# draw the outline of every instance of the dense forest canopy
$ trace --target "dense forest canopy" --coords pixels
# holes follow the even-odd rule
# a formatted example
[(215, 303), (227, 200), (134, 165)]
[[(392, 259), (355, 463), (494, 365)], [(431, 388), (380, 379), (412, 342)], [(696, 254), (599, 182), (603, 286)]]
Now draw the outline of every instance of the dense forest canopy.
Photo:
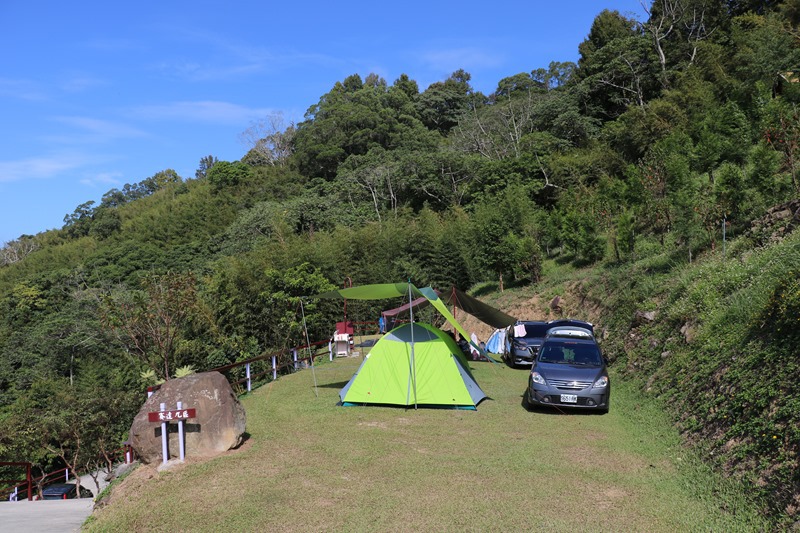
[[(422, 90), (408, 73), (390, 83), (376, 74), (347, 76), (309, 107), (302, 122), (286, 125), (279, 116), (266, 117), (263, 129), (246, 132), (253, 148), (238, 161), (220, 161), (212, 155), (201, 157), (195, 177), (182, 177), (170, 169), (104, 194), (101, 203), (86, 202), (65, 217), (62, 229), (20, 237), (0, 248), (0, 459), (33, 461), (42, 470), (61, 462), (80, 467), (122, 442), (147, 380), (173, 378), (179, 369), (205, 370), (303, 342), (304, 336), (298, 305), (300, 297), (335, 288), (346, 279), (358, 284), (411, 280), (419, 286), (470, 288), (478, 282), (496, 281), (499, 288), (539, 282), (544, 262), (621, 267), (646, 254), (667, 251), (676, 262), (689, 262), (721, 246), (721, 226), (731, 235), (741, 235), (772, 206), (796, 198), (800, 189), (800, 0), (656, 0), (642, 22), (609, 10), (600, 11), (580, 47), (578, 63), (556, 61), (502, 78), (491, 95), (473, 90), (470, 73), (460, 70)], [(326, 338), (341, 309), (312, 301), (304, 310), (311, 340)], [(779, 480), (791, 495), (798, 492), (798, 478), (788, 475)], [(363, 306), (361, 320), (374, 320), (379, 308)]]

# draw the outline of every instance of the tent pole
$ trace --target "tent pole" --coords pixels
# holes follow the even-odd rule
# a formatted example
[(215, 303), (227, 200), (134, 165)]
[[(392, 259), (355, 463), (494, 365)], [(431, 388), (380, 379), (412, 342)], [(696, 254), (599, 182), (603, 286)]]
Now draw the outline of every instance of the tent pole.
[(415, 367), (414, 340), (414, 324), (412, 298), (411, 283), (409, 278), (408, 288), (409, 292), (410, 311), (411, 341), (411, 369), (410, 378), (413, 383), (414, 403), (415, 411), (417, 408), (417, 399)]
[(456, 321), (457, 319), (456, 311), (457, 309), (457, 297), (455, 291), (455, 286), (451, 286), (450, 301), (451, 299), (452, 307), (452, 311), (453, 317)]
[(311, 351), (311, 344), (309, 338), (302, 299), (300, 297), (300, 303), (301, 311), (303, 322), (303, 326), (306, 339), (312, 372), (313, 379), (314, 383), (315, 397), (319, 398), (318, 397), (318, 390), (316, 377), (315, 373), (314, 362), (314, 357)]

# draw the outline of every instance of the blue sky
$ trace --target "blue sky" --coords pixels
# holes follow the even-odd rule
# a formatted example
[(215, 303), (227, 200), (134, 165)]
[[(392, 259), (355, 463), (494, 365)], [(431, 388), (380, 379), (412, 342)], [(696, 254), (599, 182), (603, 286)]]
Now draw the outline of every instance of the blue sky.
[(0, 243), (62, 226), (64, 216), (86, 201), (98, 201), (107, 190), (138, 182), (170, 167), (184, 178), (193, 178), (201, 158), (210, 154), (221, 160), (236, 161), (248, 151), (240, 135), (256, 121), (281, 112), (287, 121), (301, 121), (306, 110), (347, 75), (377, 73), (391, 83), (403, 72), (418, 82), (421, 91), (461, 67), (472, 75), (473, 88), (491, 94), (501, 78), (547, 66), (552, 61), (578, 61), (578, 44), (585, 38), (596, 15), (606, 7), (640, 19), (644, 16), (639, 0), (589, 0), (478, 2), (407, 1), (403, 2), (209, 2), (203, 1), (129, 2), (0, 0), (0, 50)]

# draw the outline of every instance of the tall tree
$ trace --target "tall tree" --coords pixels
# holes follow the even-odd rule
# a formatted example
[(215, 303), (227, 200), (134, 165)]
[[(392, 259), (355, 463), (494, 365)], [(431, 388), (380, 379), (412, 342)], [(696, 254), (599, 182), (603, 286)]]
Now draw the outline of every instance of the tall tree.
[(294, 140), (294, 157), (301, 173), (309, 177), (320, 177), (327, 180), (333, 180), (340, 165), (350, 156), (362, 156), (374, 149), (394, 150), (399, 149), (430, 151), (436, 147), (438, 140), (432, 132), (427, 131), (420, 121), (407, 93), (409, 82), (402, 82), (400, 86), (389, 87), (377, 77), (370, 75), (368, 84), (363, 83), (358, 75), (354, 75), (336, 83), (331, 91), (322, 97), (319, 103), (309, 108), (304, 121), (298, 124)]
[(768, 144), (783, 155), (783, 168), (791, 177), (796, 192), (800, 192), (800, 109), (797, 104), (791, 104), (776, 100), (770, 108), (769, 118), (767, 120), (768, 125), (765, 132), (765, 138)]
[(264, 119), (254, 122), (239, 136), (241, 140), (254, 156), (253, 159), (260, 164), (266, 164), (276, 166), (283, 166), (288, 162), (293, 150), (292, 146), (295, 129), (294, 123), (286, 124), (282, 113), (274, 113), (269, 115)]
[(186, 325), (198, 308), (198, 301), (195, 276), (191, 273), (168, 273), (163, 275), (150, 274), (145, 276), (142, 281), (143, 289), (135, 291), (114, 291), (106, 296), (103, 320), (105, 326), (114, 333), (130, 355), (152, 370), (163, 379), (169, 380), (176, 343), (182, 333), (182, 328)]
[(616, 118), (630, 105), (643, 106), (655, 94), (660, 84), (658, 80), (658, 62), (652, 47), (638, 22), (620, 15), (617, 11), (604, 10), (595, 18), (587, 38), (579, 46), (580, 57), (576, 73), (575, 80), (587, 87), (584, 102), (588, 114), (599, 118), (608, 119)]
[(417, 106), (422, 122), (430, 129), (445, 134), (457, 125), (461, 115), (483, 100), (482, 95), (476, 94), (470, 84), (471, 75), (460, 68), (443, 82), (436, 82), (429, 86), (417, 99)]
[(198, 179), (202, 179), (206, 178), (209, 170), (218, 162), (217, 158), (211, 155), (209, 155), (200, 159), (199, 166), (195, 173), (195, 177)]
[(4, 243), (0, 249), (0, 267), (13, 264), (23, 260), (29, 254), (37, 250), (40, 245), (38, 241), (35, 237), (28, 235), (23, 235), (17, 239)]

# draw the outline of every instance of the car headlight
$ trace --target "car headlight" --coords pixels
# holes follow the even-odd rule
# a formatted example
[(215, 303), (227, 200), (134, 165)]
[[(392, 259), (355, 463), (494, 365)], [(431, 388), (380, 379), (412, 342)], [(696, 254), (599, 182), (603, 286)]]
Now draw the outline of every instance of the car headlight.
[(546, 382), (544, 378), (539, 373), (534, 371), (535, 372), (531, 372), (531, 380), (535, 383), (543, 385), (546, 385)]
[(601, 376), (594, 384), (594, 388), (604, 388), (608, 386), (608, 377), (606, 376)]

